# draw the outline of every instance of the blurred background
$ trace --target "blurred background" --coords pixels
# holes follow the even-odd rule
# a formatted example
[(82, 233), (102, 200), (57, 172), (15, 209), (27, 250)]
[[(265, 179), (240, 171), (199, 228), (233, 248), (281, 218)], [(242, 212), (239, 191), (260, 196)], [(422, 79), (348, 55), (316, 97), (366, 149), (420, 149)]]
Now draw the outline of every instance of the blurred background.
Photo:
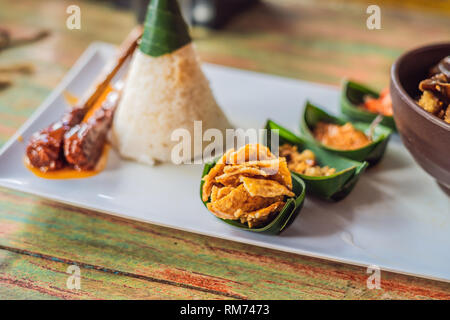
[[(390, 64), (405, 50), (427, 43), (450, 41), (450, 1), (446, 0), (379, 0), (373, 1), (349, 0), (179, 0), (186, 18), (192, 26), (192, 34), (202, 61), (339, 86), (343, 78), (350, 78), (364, 82), (379, 90), (388, 85)], [(82, 1), (48, 0), (0, 0), (0, 142), (4, 142), (27, 118), (57, 84), (85, 49), (94, 41), (103, 41), (119, 44), (136, 23), (144, 18), (147, 1), (139, 0)], [(366, 22), (369, 16), (366, 12), (368, 5), (377, 4), (381, 10), (381, 30), (368, 30)], [(66, 12), (68, 5), (78, 5), (81, 11), (81, 29), (68, 30), (66, 21), (70, 14)]]

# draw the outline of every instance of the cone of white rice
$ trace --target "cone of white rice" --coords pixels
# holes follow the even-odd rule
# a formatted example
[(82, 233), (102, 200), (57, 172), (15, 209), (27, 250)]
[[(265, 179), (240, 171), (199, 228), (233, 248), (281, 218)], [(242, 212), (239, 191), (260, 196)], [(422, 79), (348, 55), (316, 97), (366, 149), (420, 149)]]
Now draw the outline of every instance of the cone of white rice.
[[(225, 138), (225, 128), (232, 128), (227, 119), (215, 100), (206, 78), (202, 71), (185, 23), (181, 15), (177, 0), (152, 0), (149, 7), (142, 41), (132, 60), (122, 99), (115, 114), (112, 132), (113, 142), (123, 157), (151, 165), (157, 162), (172, 162), (172, 149), (181, 142), (172, 139), (172, 133), (179, 128), (185, 131), (194, 139), (194, 121), (201, 121), (203, 132), (210, 128), (219, 129)], [(186, 162), (201, 155), (202, 149), (194, 150), (194, 140), (190, 141), (193, 149), (182, 152), (183, 161)]]

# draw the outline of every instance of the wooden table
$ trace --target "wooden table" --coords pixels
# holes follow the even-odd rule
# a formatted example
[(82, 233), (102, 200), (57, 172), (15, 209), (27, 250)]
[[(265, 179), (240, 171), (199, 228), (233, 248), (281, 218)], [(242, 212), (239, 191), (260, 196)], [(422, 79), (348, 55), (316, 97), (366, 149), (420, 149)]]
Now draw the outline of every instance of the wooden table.
[[(450, 299), (450, 284), (383, 272), (380, 291), (366, 288), (367, 271), (363, 268), (300, 256), (130, 221), (49, 201), (21, 193), (0, 188), (0, 298), (71, 299), (163, 298), (256, 299)], [(382, 30), (368, 31), (365, 24), (366, 18), (364, 2), (302, 1), (275, 0), (266, 3), (240, 16), (226, 30), (218, 32), (195, 30), (194, 35), (201, 57), (206, 61), (269, 73), (338, 85), (344, 76), (368, 82), (380, 89), (388, 84), (390, 66), (394, 59), (406, 49), (426, 43), (450, 39), (449, 12), (443, 3), (438, 13), (428, 10), (424, 13), (414, 9), (406, 11), (390, 6), (390, 0), (382, 8)], [(5, 143), (42, 101), (91, 42), (97, 40), (120, 43), (134, 23), (133, 16), (104, 3), (94, 2), (79, 2), (82, 13), (82, 30), (68, 30), (65, 26), (67, 1), (1, 0), (0, 5), (0, 21), (14, 32), (21, 33), (37, 28), (51, 29), (51, 36), (35, 44), (0, 51), (0, 65), (31, 60), (38, 70), (31, 76), (15, 76), (13, 87), (0, 91), (0, 144)], [(73, 264), (81, 268), (81, 290), (69, 290), (66, 285), (68, 266)]]

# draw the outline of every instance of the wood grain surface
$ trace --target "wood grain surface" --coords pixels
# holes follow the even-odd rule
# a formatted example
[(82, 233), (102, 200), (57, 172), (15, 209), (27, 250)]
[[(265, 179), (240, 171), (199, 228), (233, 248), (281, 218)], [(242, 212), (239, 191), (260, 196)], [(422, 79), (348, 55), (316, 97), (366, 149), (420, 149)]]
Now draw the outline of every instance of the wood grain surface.
[[(450, 299), (450, 284), (390, 273), (382, 271), (381, 290), (369, 290), (366, 285), (367, 275), (365, 268), (330, 262), (222, 240), (131, 221), (56, 203), (14, 191), (0, 189), (0, 298), (7, 299), (394, 299)], [(195, 29), (193, 33), (202, 60), (236, 67), (335, 85), (339, 85), (344, 76), (370, 83), (378, 89), (388, 85), (390, 64), (405, 50), (426, 43), (450, 40), (449, 13), (444, 5), (424, 10), (414, 0), (408, 10), (397, 7), (390, 1), (382, 1), (382, 30), (368, 31), (365, 25), (367, 4), (363, 1), (341, 1), (269, 0), (236, 18), (225, 30), (215, 31)], [(19, 46), (0, 51), (0, 66), (31, 61), (37, 70), (31, 75), (13, 74), (13, 85), (0, 91), (0, 144), (4, 144), (38, 106), (92, 41), (99, 40), (119, 44), (135, 23), (132, 13), (117, 10), (109, 2), (76, 1), (81, 8), (82, 30), (69, 30), (65, 27), (67, 1), (0, 0), (0, 27), (9, 29), (13, 35), (22, 35), (42, 29), (50, 29), (50, 36), (33, 44)], [(67, 267), (75, 264), (81, 268), (81, 290), (67, 289)]]

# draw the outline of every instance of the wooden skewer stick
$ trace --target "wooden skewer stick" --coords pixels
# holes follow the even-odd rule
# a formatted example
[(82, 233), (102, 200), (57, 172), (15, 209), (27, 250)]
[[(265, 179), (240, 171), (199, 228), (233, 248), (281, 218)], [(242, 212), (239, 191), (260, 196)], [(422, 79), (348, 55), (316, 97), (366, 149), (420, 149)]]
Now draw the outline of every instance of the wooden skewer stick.
[(82, 104), (84, 109), (89, 110), (95, 103), (102, 94), (106, 89), (111, 81), (120, 69), (129, 56), (133, 54), (134, 51), (138, 44), (143, 32), (142, 26), (137, 26), (132, 30), (124, 41), (119, 48), (119, 52), (118, 59), (112, 70), (108, 72), (103, 80), (95, 87), (93, 91), (88, 97)]
[(368, 136), (369, 140), (373, 141), (374, 132), (376, 128), (380, 123), (383, 119), (384, 118), (383, 115), (379, 114), (372, 122), (370, 125), (369, 129), (369, 133)]

